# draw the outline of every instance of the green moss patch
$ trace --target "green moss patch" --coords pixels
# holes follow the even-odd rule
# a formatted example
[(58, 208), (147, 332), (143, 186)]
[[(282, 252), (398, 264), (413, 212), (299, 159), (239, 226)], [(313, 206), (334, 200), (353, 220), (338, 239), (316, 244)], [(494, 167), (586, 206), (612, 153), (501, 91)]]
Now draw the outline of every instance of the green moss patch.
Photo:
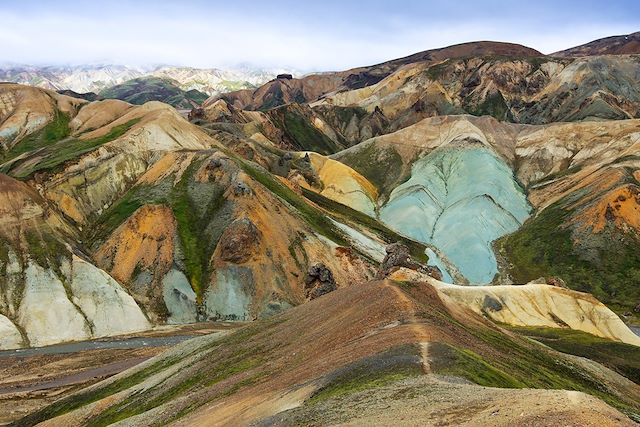
[(508, 328), (523, 335), (534, 339), (558, 351), (591, 359), (604, 365), (633, 381), (640, 384), (640, 347), (599, 337), (580, 331), (569, 329), (534, 327), (517, 327), (509, 326)]
[(357, 150), (351, 150), (341, 153), (338, 160), (352, 168), (365, 177), (378, 188), (381, 193), (388, 193), (400, 182), (409, 171), (405, 170), (403, 162), (399, 154), (392, 147), (381, 148), (377, 147), (374, 141)]
[(306, 404), (313, 404), (333, 398), (349, 395), (361, 391), (381, 387), (394, 382), (423, 374), (420, 352), (416, 346), (406, 345), (393, 348), (383, 353), (362, 359), (331, 374), (327, 383), (312, 395)]
[(479, 116), (489, 115), (501, 121), (505, 121), (514, 122), (514, 118), (511, 113), (510, 109), (500, 91), (497, 91), (486, 97), (481, 103), (476, 106), (468, 104), (466, 108), (469, 112), (471, 114)]
[(455, 376), (464, 378), (474, 383), (489, 387), (512, 388), (525, 388), (525, 384), (506, 372), (489, 364), (480, 356), (472, 351), (467, 349), (463, 349), (439, 343), (430, 344), (430, 349), (438, 355), (437, 361), (432, 368), (439, 374)]
[(563, 208), (561, 204), (556, 203), (525, 222), (519, 230), (496, 241), (496, 247), (508, 260), (507, 271), (515, 282), (524, 283), (543, 276), (560, 276), (570, 288), (590, 293), (605, 303), (619, 307), (624, 311), (631, 311), (640, 300), (640, 250), (640, 241), (631, 234), (623, 234), (618, 230), (606, 229), (599, 234), (588, 234), (582, 238), (581, 246), (574, 242), (571, 228), (566, 225), (570, 220), (572, 212)]
[(53, 173), (66, 162), (87, 153), (104, 144), (112, 141), (124, 135), (131, 127), (137, 123), (140, 119), (134, 119), (121, 125), (115, 126), (107, 133), (103, 136), (87, 140), (73, 139), (66, 138), (50, 144), (35, 152), (25, 160), (18, 161), (10, 166), (9, 174), (19, 179), (24, 179), (28, 178), (38, 171), (45, 171)]
[(387, 243), (392, 243), (400, 241), (409, 247), (412, 257), (423, 263), (428, 263), (428, 256), (425, 254), (426, 246), (398, 234), (390, 229), (374, 218), (340, 203), (327, 198), (316, 192), (303, 188), (302, 191), (305, 197), (325, 209), (344, 218), (348, 221), (353, 221), (377, 234), (381, 239)]
[(56, 110), (53, 120), (40, 130), (26, 137), (13, 146), (0, 157), (0, 163), (6, 162), (25, 153), (28, 153), (43, 148), (68, 137), (70, 131), (69, 127), (70, 117), (66, 114)]

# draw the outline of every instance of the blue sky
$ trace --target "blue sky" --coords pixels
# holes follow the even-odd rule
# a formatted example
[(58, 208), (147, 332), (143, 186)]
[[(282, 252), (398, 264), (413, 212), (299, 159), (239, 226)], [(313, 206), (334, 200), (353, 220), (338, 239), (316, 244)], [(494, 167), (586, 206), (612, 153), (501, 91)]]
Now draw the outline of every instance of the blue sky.
[(527, 2), (513, 1), (351, 1), (345, 0), (287, 1), (273, 0), (257, 1), (237, 0), (215, 1), (69, 1), (0, 0), (0, 62), (39, 64), (75, 64), (105, 62), (131, 65), (166, 64), (228, 67), (240, 63), (278, 67), (292, 67), (303, 70), (335, 70), (376, 63), (428, 49), (474, 40), (494, 40), (520, 43), (549, 53), (602, 37), (640, 31), (640, 0), (581, 1), (541, 0)]

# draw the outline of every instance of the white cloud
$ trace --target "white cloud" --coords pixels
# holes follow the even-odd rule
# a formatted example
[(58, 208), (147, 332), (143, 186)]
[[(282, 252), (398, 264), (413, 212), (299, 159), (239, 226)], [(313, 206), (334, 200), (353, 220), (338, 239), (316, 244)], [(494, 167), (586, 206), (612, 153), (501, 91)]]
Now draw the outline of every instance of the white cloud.
[(599, 37), (637, 30), (626, 26), (558, 26), (551, 31), (515, 22), (509, 23), (471, 15), (463, 18), (435, 19), (431, 22), (398, 14), (383, 16), (378, 21), (350, 23), (347, 17), (333, 22), (311, 16), (303, 21), (287, 15), (286, 10), (268, 14), (227, 12), (223, 11), (202, 13), (193, 8), (182, 10), (174, 4), (156, 8), (131, 6), (102, 11), (64, 10), (58, 13), (32, 11), (20, 14), (0, 10), (0, 41), (4, 61), (44, 64), (106, 62), (140, 65), (163, 63), (197, 66), (228, 66), (244, 62), (266, 66), (286, 66), (309, 70), (343, 69), (380, 62), (428, 49), (469, 41), (486, 39), (521, 43), (548, 53), (586, 42)]

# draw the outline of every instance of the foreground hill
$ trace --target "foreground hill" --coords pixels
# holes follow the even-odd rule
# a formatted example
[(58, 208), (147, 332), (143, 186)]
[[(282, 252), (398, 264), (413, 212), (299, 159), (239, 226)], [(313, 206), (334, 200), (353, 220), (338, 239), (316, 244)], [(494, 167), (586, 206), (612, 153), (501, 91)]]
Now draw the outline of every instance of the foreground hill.
[(140, 105), (150, 101), (160, 101), (168, 104), (178, 109), (189, 109), (198, 106), (208, 98), (207, 95), (194, 89), (188, 91), (184, 91), (178, 87), (178, 82), (174, 80), (166, 78), (150, 77), (141, 77), (110, 87), (100, 92), (99, 97), (107, 99), (119, 99), (133, 104)]
[(552, 56), (569, 57), (594, 56), (597, 55), (615, 55), (640, 54), (640, 32), (636, 32), (631, 34), (625, 35), (613, 36), (600, 39), (575, 47), (552, 54)]
[[(521, 424), (556, 425), (565, 421), (585, 425), (633, 425), (632, 421), (602, 400), (635, 418), (640, 410), (640, 386), (598, 363), (561, 353), (505, 330), (470, 309), (462, 300), (446, 291), (450, 287), (426, 277), (427, 282), (371, 282), (340, 289), (278, 316), (227, 334), (216, 334), (191, 341), (119, 375), (62, 400), (15, 423), (18, 427), (44, 421), (44, 425), (99, 426), (122, 422), (132, 425), (280, 425), (364, 423), (379, 425), (457, 423), (505, 425)], [(633, 357), (637, 357), (637, 347), (625, 346)], [(481, 300), (484, 291), (468, 287)], [(536, 286), (555, 292), (563, 290), (544, 285)]]

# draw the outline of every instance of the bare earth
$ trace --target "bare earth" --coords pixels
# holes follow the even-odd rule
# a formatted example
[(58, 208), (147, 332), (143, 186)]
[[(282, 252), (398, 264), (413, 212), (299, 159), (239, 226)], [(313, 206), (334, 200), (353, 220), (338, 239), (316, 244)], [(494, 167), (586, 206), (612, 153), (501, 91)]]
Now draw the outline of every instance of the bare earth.
[[(187, 338), (239, 326), (230, 324), (201, 323), (201, 324), (161, 327), (154, 330), (134, 335), (117, 337), (109, 339), (37, 348), (19, 351), (10, 351), (0, 352), (0, 425), (4, 425), (71, 393), (130, 368), (166, 350), (171, 345), (162, 345), (162, 338), (168, 338), (166, 342), (175, 342), (177, 337)], [(97, 343), (106, 347), (131, 346), (128, 341), (135, 340), (134, 348), (107, 348), (91, 349)], [(84, 347), (90, 349), (71, 352), (61, 352), (74, 347)]]
[(312, 406), (305, 406), (279, 414), (258, 425), (265, 426), (299, 425), (382, 426), (538, 426), (589, 427), (614, 426), (635, 426), (629, 418), (594, 397), (580, 392), (560, 390), (510, 389), (489, 388), (432, 375), (427, 375), (401, 381), (379, 388), (364, 391), (344, 397), (331, 399)]

